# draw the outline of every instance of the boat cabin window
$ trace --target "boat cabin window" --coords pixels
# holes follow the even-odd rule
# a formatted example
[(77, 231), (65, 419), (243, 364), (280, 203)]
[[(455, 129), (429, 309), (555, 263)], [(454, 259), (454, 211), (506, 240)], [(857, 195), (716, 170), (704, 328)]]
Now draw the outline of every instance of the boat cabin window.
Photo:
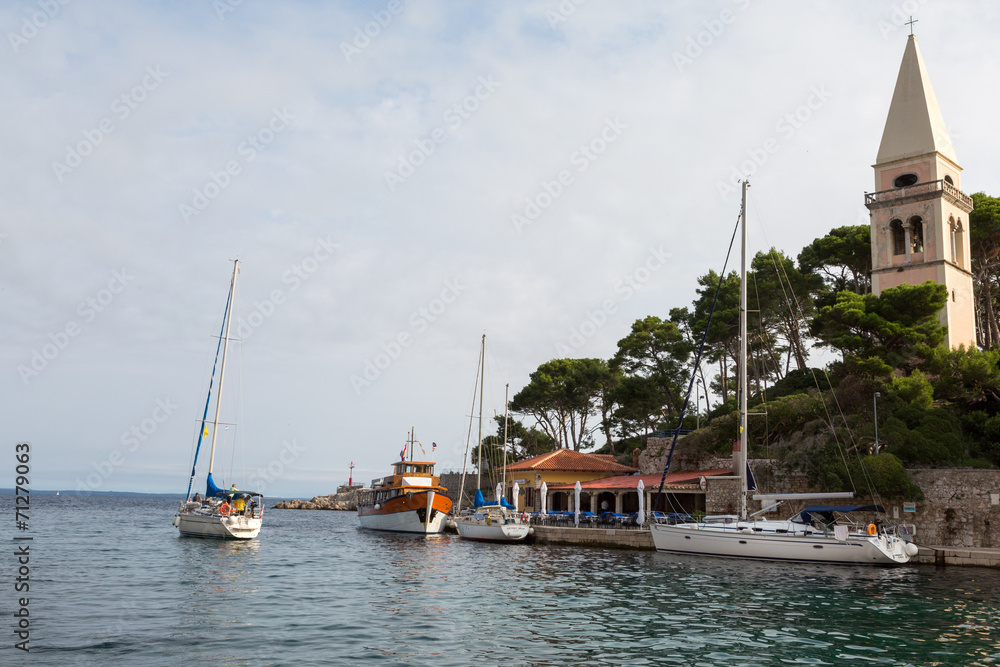
[(429, 464), (406, 462), (399, 462), (394, 464), (395, 470), (395, 474), (399, 475), (406, 474), (433, 474), (433, 465)]

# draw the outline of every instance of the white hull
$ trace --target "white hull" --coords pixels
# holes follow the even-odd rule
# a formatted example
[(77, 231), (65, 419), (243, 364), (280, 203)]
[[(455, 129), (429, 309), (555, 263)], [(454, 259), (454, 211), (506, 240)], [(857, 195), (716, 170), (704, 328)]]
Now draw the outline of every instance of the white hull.
[(485, 518), (477, 519), (473, 516), (463, 516), (455, 519), (455, 525), (460, 537), (467, 539), (504, 542), (525, 540), (529, 533), (529, 524), (514, 520), (508, 523), (492, 520), (488, 523)]
[(413, 533), (435, 534), (443, 532), (448, 515), (442, 512), (435, 511), (431, 520), (426, 525), (421, 521), (417, 512), (413, 510), (392, 513), (359, 515), (360, 525), (364, 528), (374, 530)]
[[(669, 524), (651, 524), (652, 538), (657, 551), (750, 559), (847, 564), (902, 565), (911, 560), (901, 539), (885, 535), (868, 536), (853, 534), (844, 541), (818, 531), (807, 534), (802, 526), (795, 527), (789, 522), (742, 522), (725, 526), (711, 523)], [(784, 533), (774, 532), (777, 529), (789, 531)]]
[(263, 519), (243, 516), (194, 513), (181, 512), (175, 515), (174, 522), (182, 536), (210, 538), (233, 539), (252, 539), (257, 537), (261, 529)]

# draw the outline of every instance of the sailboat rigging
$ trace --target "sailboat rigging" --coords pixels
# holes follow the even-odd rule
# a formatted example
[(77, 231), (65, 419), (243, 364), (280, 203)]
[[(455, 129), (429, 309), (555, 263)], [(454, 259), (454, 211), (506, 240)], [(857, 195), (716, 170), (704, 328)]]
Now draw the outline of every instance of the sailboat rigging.
[[(656, 550), (665, 552), (771, 560), (852, 564), (900, 565), (907, 563), (917, 552), (916, 546), (874, 523), (862, 528), (834, 524), (833, 515), (859, 511), (883, 511), (879, 506), (809, 506), (788, 520), (757, 519), (759, 512), (749, 515), (748, 500), (754, 487), (747, 460), (748, 441), (747, 404), (747, 212), (746, 199), (749, 182), (743, 181), (740, 229), (741, 233), (739, 382), (739, 444), (733, 462), (738, 484), (738, 506), (735, 514), (674, 523), (651, 523), (651, 534)], [(753, 500), (811, 500), (853, 497), (853, 493), (825, 494), (755, 494)]]

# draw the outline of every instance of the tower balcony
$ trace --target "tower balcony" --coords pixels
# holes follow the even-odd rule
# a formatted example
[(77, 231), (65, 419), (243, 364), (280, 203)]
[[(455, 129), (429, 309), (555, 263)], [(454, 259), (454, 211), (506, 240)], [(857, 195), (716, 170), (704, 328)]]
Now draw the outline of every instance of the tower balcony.
[(937, 180), (871, 193), (865, 193), (865, 204), (867, 208), (872, 209), (894, 206), (906, 203), (944, 197), (953, 204), (967, 213), (973, 209), (972, 199), (949, 182), (942, 180)]

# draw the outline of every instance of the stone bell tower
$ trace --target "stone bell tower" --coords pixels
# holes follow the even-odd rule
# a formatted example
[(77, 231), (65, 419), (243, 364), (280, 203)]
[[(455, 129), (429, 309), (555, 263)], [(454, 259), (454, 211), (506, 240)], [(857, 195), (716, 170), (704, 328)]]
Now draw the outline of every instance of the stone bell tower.
[(919, 284), (930, 280), (948, 287), (948, 301), (939, 316), (942, 325), (947, 326), (946, 344), (951, 348), (976, 346), (976, 342), (968, 215), (973, 207), (972, 200), (961, 191), (960, 167), (915, 39), (911, 33), (906, 45), (874, 169), (876, 192), (865, 194), (865, 205), (871, 211), (872, 293), (903, 284)]

